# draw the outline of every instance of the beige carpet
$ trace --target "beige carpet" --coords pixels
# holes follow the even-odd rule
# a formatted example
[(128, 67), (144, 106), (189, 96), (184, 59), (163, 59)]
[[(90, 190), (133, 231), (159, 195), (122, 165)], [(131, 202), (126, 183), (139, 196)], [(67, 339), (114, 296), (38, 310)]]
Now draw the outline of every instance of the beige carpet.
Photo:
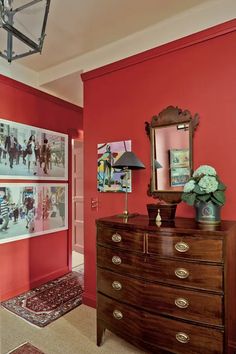
[(40, 349), (46, 354), (94, 354), (98, 353), (113, 354), (138, 354), (143, 353), (136, 348), (119, 338), (110, 332), (106, 331), (104, 344), (100, 347), (96, 347), (96, 311), (88, 306), (82, 305), (70, 312), (44, 328), (38, 328), (28, 323), (5, 309), (0, 308), (0, 353), (5, 354), (23, 343), (28, 342)]

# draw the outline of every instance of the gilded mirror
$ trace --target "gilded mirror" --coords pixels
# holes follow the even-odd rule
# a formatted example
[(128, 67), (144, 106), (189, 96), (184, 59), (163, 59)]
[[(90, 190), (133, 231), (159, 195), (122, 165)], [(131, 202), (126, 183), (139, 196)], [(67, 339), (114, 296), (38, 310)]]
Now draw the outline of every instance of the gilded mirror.
[(192, 117), (191, 113), (187, 110), (183, 110), (177, 107), (169, 106), (156, 116), (152, 117), (151, 123), (146, 123), (146, 130), (151, 142), (151, 178), (148, 190), (148, 195), (159, 199), (169, 203), (177, 203), (181, 201), (181, 196), (184, 185), (188, 180), (192, 173), (193, 165), (193, 133), (199, 121), (198, 113)]

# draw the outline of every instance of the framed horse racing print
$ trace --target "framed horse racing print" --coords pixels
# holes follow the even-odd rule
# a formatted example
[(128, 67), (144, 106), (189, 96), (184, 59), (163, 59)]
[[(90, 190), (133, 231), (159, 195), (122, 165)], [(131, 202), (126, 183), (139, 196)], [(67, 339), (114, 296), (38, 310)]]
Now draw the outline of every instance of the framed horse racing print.
[(0, 118), (0, 179), (27, 179), (68, 180), (68, 136), (65, 134), (43, 129), (6, 120)]

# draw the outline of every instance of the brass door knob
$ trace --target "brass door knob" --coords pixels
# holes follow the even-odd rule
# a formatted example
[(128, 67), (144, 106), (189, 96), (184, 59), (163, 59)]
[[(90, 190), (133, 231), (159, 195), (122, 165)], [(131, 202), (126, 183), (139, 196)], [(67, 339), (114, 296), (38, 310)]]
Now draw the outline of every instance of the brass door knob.
[(175, 248), (178, 252), (183, 253), (188, 251), (189, 249), (189, 245), (187, 243), (180, 241), (182, 242), (179, 242), (175, 244)]
[(120, 257), (118, 256), (113, 256), (112, 259), (112, 263), (116, 265), (118, 265), (122, 263), (122, 261)]
[(122, 238), (120, 234), (116, 233), (112, 235), (112, 241), (116, 243), (118, 243), (122, 241)]

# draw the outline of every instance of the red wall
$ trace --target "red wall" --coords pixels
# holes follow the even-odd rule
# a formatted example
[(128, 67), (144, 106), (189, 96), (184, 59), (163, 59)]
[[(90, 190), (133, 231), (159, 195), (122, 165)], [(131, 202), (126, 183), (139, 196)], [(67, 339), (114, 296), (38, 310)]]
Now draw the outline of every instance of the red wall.
[[(71, 266), (71, 231), (63, 231), (59, 232), (35, 237), (18, 241), (0, 244), (0, 299), (2, 300), (13, 296), (45, 282), (45, 281), (53, 279), (68, 272)], [(71, 177), (71, 162), (70, 158), (71, 154), (71, 138), (77, 136), (82, 128), (82, 109), (76, 106), (39, 91), (0, 75), (0, 117), (8, 120), (69, 134), (69, 226), (71, 223), (71, 191), (70, 187)], [(11, 182), (8, 180), (0, 180), (3, 182)]]
[[(96, 261), (96, 239), (95, 218), (115, 214), (123, 211), (124, 203), (124, 194), (98, 193), (96, 183), (97, 153), (97, 143), (132, 139), (132, 149), (146, 166), (146, 170), (134, 171), (133, 176), (133, 191), (129, 196), (129, 210), (147, 214), (146, 204), (155, 201), (146, 195), (150, 174), (150, 145), (144, 129), (144, 121), (150, 121), (151, 117), (170, 105), (178, 106), (183, 109), (189, 109), (192, 114), (198, 112), (200, 116), (200, 122), (194, 137), (194, 167), (204, 164), (209, 164), (215, 167), (223, 181), (227, 186), (227, 201), (222, 211), (222, 219), (236, 219), (236, 160), (234, 152), (235, 146), (236, 118), (236, 20), (226, 23), (107, 66), (90, 72), (83, 75), (85, 90), (84, 122), (85, 140), (85, 164), (84, 168), (85, 194), (85, 288), (84, 299), (86, 303), (95, 306), (96, 300), (96, 273), (95, 269)], [(193, 208), (181, 203), (177, 209), (177, 215), (190, 217), (194, 215)], [(99, 207), (98, 211), (91, 209), (91, 198), (99, 198)]]

